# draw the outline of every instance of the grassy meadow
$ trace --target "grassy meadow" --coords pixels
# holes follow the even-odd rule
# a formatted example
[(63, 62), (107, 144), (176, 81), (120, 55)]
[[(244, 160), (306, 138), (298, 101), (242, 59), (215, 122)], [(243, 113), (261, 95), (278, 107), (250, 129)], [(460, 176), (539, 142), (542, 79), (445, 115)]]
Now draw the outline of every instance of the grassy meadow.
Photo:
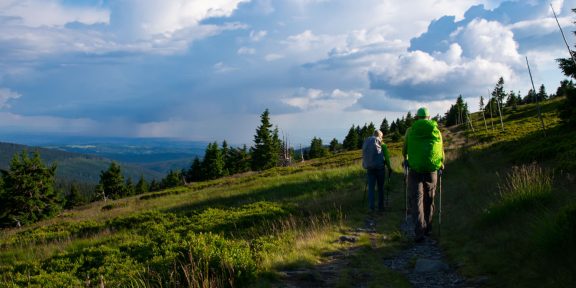
[[(322, 280), (317, 268), (331, 264), (337, 271), (333, 279), (323, 282), (335, 287), (411, 287), (405, 278), (383, 267), (383, 259), (412, 244), (399, 230), (404, 217), (404, 196), (400, 151), (401, 143), (389, 143), (395, 172), (389, 184), (391, 206), (386, 213), (374, 215), (376, 233), (352, 232), (364, 226), (368, 213), (364, 199), (365, 174), (360, 164), (361, 151), (353, 151), (258, 173), (253, 172), (108, 202), (99, 202), (64, 212), (56, 218), (18, 229), (3, 230), (0, 239), (0, 287), (291, 287), (284, 282), (288, 271), (302, 271), (299, 282), (306, 283)], [(542, 109), (546, 125), (546, 135), (541, 131), (534, 104), (504, 111), (504, 131), (496, 118), (486, 124), (478, 114), (472, 115), (475, 132), (452, 127), (444, 132), (448, 159), (442, 183), (442, 223), (433, 233), (448, 256), (448, 261), (480, 286), (493, 287), (572, 287), (576, 282), (576, 202), (575, 188), (576, 132), (562, 127), (555, 112), (562, 99), (547, 101)], [(333, 265), (330, 255), (344, 255), (342, 265)], [(355, 242), (338, 241), (341, 235), (352, 235), (359, 237)]]

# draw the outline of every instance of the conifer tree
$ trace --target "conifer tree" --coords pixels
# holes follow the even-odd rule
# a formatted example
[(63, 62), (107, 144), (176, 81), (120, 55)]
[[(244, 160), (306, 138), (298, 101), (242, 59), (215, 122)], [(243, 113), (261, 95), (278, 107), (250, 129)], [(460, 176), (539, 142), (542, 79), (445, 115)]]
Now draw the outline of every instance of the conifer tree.
[(380, 130), (384, 135), (388, 135), (390, 128), (389, 124), (386, 118), (384, 118), (380, 126)]
[(311, 142), (311, 144), (308, 157), (311, 159), (323, 157), (327, 155), (327, 150), (323, 146), (321, 138), (318, 138), (314, 137)]
[(77, 183), (72, 183), (70, 186), (70, 191), (66, 198), (66, 202), (64, 208), (69, 209), (73, 208), (74, 207), (79, 206), (85, 203), (86, 202), (84, 198), (80, 193), (80, 191)]
[(408, 111), (405, 119), (405, 124), (407, 128), (411, 127), (414, 120), (414, 118), (411, 113), (412, 112)]
[(339, 144), (337, 139), (335, 138), (333, 138), (330, 143), (329, 146), (329, 151), (335, 154), (336, 153), (337, 153), (340, 148), (340, 144)]
[(135, 191), (135, 187), (134, 185), (131, 177), (129, 177), (126, 179), (125, 188), (125, 196), (129, 196), (134, 195)]
[(354, 124), (350, 129), (348, 133), (343, 142), (343, 148), (347, 151), (349, 151), (357, 149), (358, 137), (358, 133), (355, 131), (357, 130)]
[(209, 144), (205, 152), (205, 155), (202, 164), (203, 178), (207, 180), (211, 180), (219, 178), (224, 176), (224, 160), (222, 156), (222, 152), (219, 148), (217, 142)]
[(22, 151), (20, 155), (15, 154), (9, 165), (9, 171), (2, 171), (2, 186), (0, 196), (0, 226), (14, 226), (32, 223), (42, 219), (49, 218), (62, 209), (59, 195), (54, 188), (56, 165), (54, 164), (48, 167), (44, 165), (38, 152), (35, 152), (30, 159), (27, 151)]
[(223, 168), (222, 175), (225, 176), (232, 174), (231, 172), (229, 160), (230, 155), (230, 149), (226, 140), (225, 139), (222, 143), (222, 147), (221, 151), (222, 159), (224, 165)]
[(254, 137), (254, 145), (252, 148), (252, 161), (251, 165), (253, 170), (258, 171), (265, 170), (277, 166), (279, 161), (280, 147), (280, 143), (278, 135), (278, 129), (272, 129), (273, 126), (270, 122), (270, 115), (267, 108), (261, 115), (261, 125), (257, 127)]
[(121, 168), (116, 162), (112, 162), (109, 167), (107, 171), (101, 171), (99, 184), (97, 190), (102, 193), (104, 198), (118, 199), (126, 195), (124, 176), (122, 174)]
[(137, 194), (141, 194), (145, 193), (149, 191), (149, 187), (147, 182), (144, 178), (142, 174), (140, 177), (140, 178), (135, 187), (135, 193)]
[(195, 157), (187, 174), (187, 180), (189, 181), (196, 182), (204, 180), (203, 177), (202, 167), (202, 163), (198, 156), (195, 156)]
[(171, 188), (176, 187), (182, 184), (181, 176), (182, 176), (181, 172), (179, 171), (170, 170), (169, 172), (163, 180), (162, 178), (161, 184), (162, 188)]

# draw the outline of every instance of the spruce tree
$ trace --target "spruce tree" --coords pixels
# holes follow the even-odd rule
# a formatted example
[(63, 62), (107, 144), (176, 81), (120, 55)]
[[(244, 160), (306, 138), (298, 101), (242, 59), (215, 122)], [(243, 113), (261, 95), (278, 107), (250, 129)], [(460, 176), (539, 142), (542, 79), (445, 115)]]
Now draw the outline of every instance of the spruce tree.
[(355, 131), (357, 130), (354, 124), (350, 129), (348, 133), (343, 142), (343, 148), (347, 151), (351, 151), (357, 149), (358, 137), (358, 133)]
[(327, 155), (327, 151), (326, 150), (323, 146), (321, 138), (318, 138), (314, 137), (311, 142), (311, 144), (308, 157), (311, 159), (323, 157)]
[(412, 112), (408, 111), (405, 119), (405, 124), (407, 128), (411, 127), (412, 124), (414, 120), (414, 118), (411, 113)]
[(388, 135), (390, 128), (389, 124), (386, 118), (384, 118), (380, 126), (380, 130), (383, 134), (384, 135)]
[(196, 182), (204, 180), (203, 175), (202, 167), (202, 163), (197, 155), (195, 157), (187, 174), (188, 181)]
[(85, 203), (86, 202), (84, 198), (80, 193), (80, 191), (77, 183), (72, 183), (70, 186), (70, 191), (66, 198), (66, 202), (64, 208), (69, 209), (73, 208), (74, 207), (79, 206)]
[(205, 155), (202, 164), (203, 178), (207, 180), (211, 180), (219, 178), (224, 176), (224, 160), (222, 156), (222, 152), (219, 148), (217, 142), (209, 144), (205, 152)]
[(99, 187), (97, 188), (104, 198), (118, 199), (126, 195), (124, 176), (122, 174), (121, 167), (116, 162), (112, 162), (109, 167), (107, 171), (101, 171), (100, 176)]
[(273, 125), (270, 123), (269, 112), (267, 108), (261, 115), (261, 125), (257, 127), (254, 137), (254, 145), (251, 152), (252, 156), (252, 170), (257, 171), (265, 170), (277, 166), (279, 161), (280, 147), (280, 143), (278, 135), (278, 129), (272, 129)]
[(222, 147), (221, 152), (223, 164), (223, 173), (222, 171), (223, 176), (227, 176), (228, 175), (233, 174), (231, 170), (230, 156), (230, 149), (226, 140), (225, 139), (222, 143)]
[(162, 188), (166, 189), (167, 188), (171, 188), (179, 186), (182, 184), (181, 175), (182, 177), (181, 172), (172, 170), (171, 169), (164, 179), (162, 179), (161, 184)]
[(145, 193), (149, 191), (149, 187), (148, 184), (144, 178), (142, 174), (140, 177), (140, 178), (135, 187), (135, 193), (137, 194), (141, 194)]
[(335, 154), (336, 153), (337, 153), (340, 147), (340, 144), (339, 144), (337, 139), (335, 138), (333, 138), (330, 143), (329, 146), (329, 151)]
[(2, 171), (2, 192), (0, 195), (0, 226), (14, 226), (32, 223), (42, 219), (48, 218), (54, 215), (62, 209), (59, 195), (54, 189), (56, 165), (54, 164), (48, 167), (44, 165), (38, 152), (34, 153), (32, 158), (30, 158), (27, 151), (22, 151), (20, 155), (15, 154), (9, 165), (9, 171)]

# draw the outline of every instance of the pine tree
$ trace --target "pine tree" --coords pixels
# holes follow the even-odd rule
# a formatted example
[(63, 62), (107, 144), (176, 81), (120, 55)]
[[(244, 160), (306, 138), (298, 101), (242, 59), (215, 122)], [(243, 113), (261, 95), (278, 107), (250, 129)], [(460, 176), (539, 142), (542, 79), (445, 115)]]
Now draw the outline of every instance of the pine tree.
[(129, 177), (126, 179), (125, 188), (125, 196), (129, 196), (134, 195), (135, 191), (135, 188), (131, 177)]
[(505, 105), (506, 107), (510, 107), (515, 110), (517, 108), (518, 102), (517, 100), (518, 98), (515, 93), (514, 91), (510, 91), (506, 100), (506, 104)]
[(390, 131), (390, 127), (388, 122), (386, 118), (384, 118), (380, 126), (380, 130), (383, 134), (384, 135), (388, 135), (388, 134)]
[(314, 137), (311, 142), (311, 144), (308, 157), (311, 159), (323, 157), (327, 155), (327, 150), (323, 146), (321, 138), (318, 138)]
[(548, 93), (547, 95), (546, 90), (544, 84), (541, 84), (537, 97), (538, 101), (543, 101), (548, 99)]
[(112, 162), (109, 167), (107, 171), (101, 171), (100, 175), (100, 179), (98, 187), (99, 192), (103, 193), (104, 198), (118, 199), (125, 196), (126, 194), (124, 178), (122, 174), (121, 168), (116, 162)]
[[(449, 110), (446, 115), (446, 123), (445, 121), (446, 126), (448, 126), (466, 124), (467, 115), (469, 114), (467, 103), (464, 102), (462, 95), (460, 95), (457, 99), (456, 104), (451, 106)], [(481, 99), (481, 102), (483, 102), (483, 99)]]
[(203, 178), (207, 180), (211, 180), (219, 178), (224, 176), (224, 160), (222, 156), (222, 153), (218, 146), (217, 142), (209, 144), (205, 152), (205, 155), (202, 164)]
[(142, 174), (140, 177), (140, 178), (135, 187), (135, 193), (137, 194), (141, 194), (145, 193), (149, 191), (149, 187), (148, 184), (144, 178)]
[(273, 131), (272, 127), (274, 126), (270, 123), (269, 112), (267, 108), (261, 115), (261, 125), (257, 127), (254, 137), (254, 147), (252, 147), (252, 170), (259, 171), (268, 169), (277, 166), (279, 161), (280, 145), (277, 128)]
[(333, 154), (337, 153), (340, 148), (340, 144), (339, 144), (337, 139), (335, 138), (333, 138), (330, 143), (329, 146), (329, 151), (333, 153)]
[(162, 188), (166, 189), (167, 188), (171, 188), (179, 186), (182, 184), (181, 172), (172, 170), (171, 169), (164, 179), (162, 179), (161, 184)]
[(79, 206), (85, 203), (86, 201), (82, 195), (80, 194), (80, 190), (77, 183), (72, 183), (70, 186), (70, 191), (66, 198), (66, 202), (64, 208), (67, 209), (71, 209), (71, 208)]
[(222, 144), (221, 155), (222, 155), (222, 159), (224, 163), (223, 170), (223, 176), (226, 176), (232, 174), (231, 172), (229, 160), (230, 155), (230, 147), (229, 149), (228, 144), (225, 139)]
[(160, 183), (155, 179), (153, 179), (150, 183), (149, 187), (149, 191), (157, 191), (161, 190)]
[(350, 129), (347, 135), (343, 141), (343, 149), (347, 151), (351, 151), (357, 149), (358, 137), (357, 129), (356, 128), (354, 124)]
[(187, 181), (197, 182), (200, 181), (204, 180), (203, 175), (202, 167), (202, 163), (198, 156), (195, 156), (195, 157), (187, 174)]
[(407, 128), (412, 126), (413, 120), (414, 122), (414, 117), (412, 115), (410, 111), (408, 111), (405, 119), (405, 124)]
[(2, 193), (0, 193), (0, 226), (15, 226), (21, 224), (26, 224), (35, 222), (52, 216), (62, 209), (60, 197), (54, 188), (56, 165), (54, 164), (47, 168), (42, 161), (38, 152), (34, 153), (32, 158), (30, 158), (27, 151), (22, 151), (20, 155), (15, 154), (12, 160), (8, 171), (2, 171)]

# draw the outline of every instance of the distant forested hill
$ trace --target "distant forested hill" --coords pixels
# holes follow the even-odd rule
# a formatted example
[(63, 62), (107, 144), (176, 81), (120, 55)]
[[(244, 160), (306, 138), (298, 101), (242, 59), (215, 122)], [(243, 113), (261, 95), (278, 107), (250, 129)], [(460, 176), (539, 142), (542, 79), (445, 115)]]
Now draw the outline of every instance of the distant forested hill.
[[(25, 149), (30, 152), (38, 151), (43, 161), (48, 164), (55, 163), (57, 164), (56, 176), (58, 180), (62, 180), (68, 182), (74, 181), (84, 183), (98, 183), (99, 179), (100, 171), (108, 169), (112, 160), (92, 155), (68, 152), (59, 150), (28, 146), (17, 144), (0, 142), (0, 168), (5, 170), (9, 168), (9, 164), (14, 155)], [(138, 165), (120, 163), (125, 177), (130, 177), (136, 182), (142, 174), (147, 180), (163, 178), (165, 175), (159, 172), (148, 169)]]

